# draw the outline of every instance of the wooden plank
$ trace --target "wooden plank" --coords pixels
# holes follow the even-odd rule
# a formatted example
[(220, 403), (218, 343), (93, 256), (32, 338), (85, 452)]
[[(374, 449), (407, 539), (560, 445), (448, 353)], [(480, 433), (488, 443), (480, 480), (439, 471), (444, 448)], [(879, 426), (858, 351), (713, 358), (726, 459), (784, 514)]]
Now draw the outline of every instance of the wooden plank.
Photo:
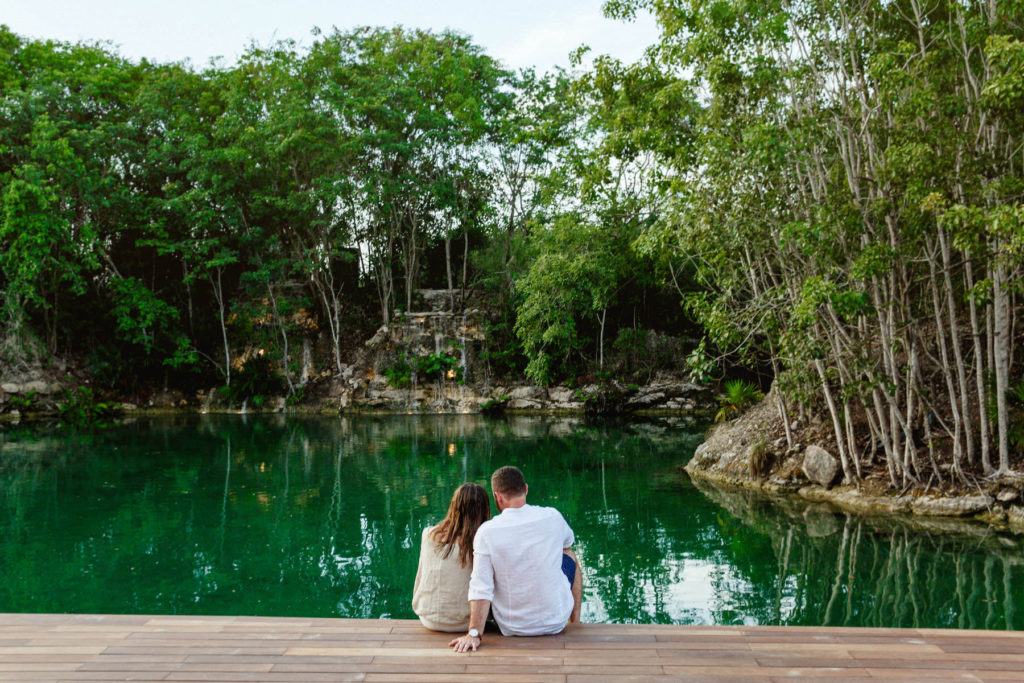
[(117, 615), (0, 615), (0, 681), (78, 680), (281, 681), (355, 680), (450, 681), (494, 680), (565, 681), (589, 680), (784, 681), (795, 679), (836, 682), (873, 680), (970, 681), (1024, 680), (1024, 633), (894, 629), (787, 627), (725, 627), (587, 624), (571, 626), (564, 634), (534, 638), (507, 638), (489, 631), (479, 652), (453, 653), (446, 645), (453, 635), (431, 632), (414, 621)]
[[(315, 664), (309, 663), (287, 664), (275, 664), (272, 669), (273, 673), (326, 673), (330, 672), (395, 673), (408, 672), (410, 668), (408, 659), (400, 662), (388, 663), (329, 663)], [(425, 663), (421, 662), (414, 667), (417, 673), (445, 673), (457, 675), (467, 672), (468, 667), (464, 664), (457, 662), (433, 662)]]
[[(396, 674), (382, 673), (370, 673), (363, 679), (369, 682), (421, 683), (447, 683), (452, 680), (450, 674), (427, 674), (405, 673)], [(566, 679), (565, 675), (547, 675), (524, 674), (520, 675), (503, 675), (500, 680), (511, 683), (565, 683)], [(487, 674), (466, 674), (459, 677), (459, 681), (483, 683), (494, 683), (494, 676)]]
[[(808, 667), (804, 668), (788, 668), (784, 673), (785, 677), (797, 677), (802, 679), (810, 677), (819, 678), (858, 678), (862, 680), (870, 678), (868, 672), (863, 669), (840, 667)], [(768, 671), (760, 667), (720, 666), (714, 668), (714, 675), (751, 679), (770, 676), (777, 677), (783, 675), (783, 673), (776, 670)], [(687, 667), (665, 666), (666, 674), (675, 675), (693, 675), (694, 669)]]
[(904, 653), (920, 656), (942, 654), (943, 650), (937, 646), (926, 644), (916, 644), (910, 645), (894, 643), (881, 648), (876, 644), (846, 643), (841, 641), (833, 643), (788, 643), (782, 644), (760, 643), (752, 643), (747, 646), (752, 650), (758, 652), (770, 652), (782, 649), (788, 652), (798, 652), (838, 654), (842, 653), (869, 652), (877, 653), (882, 648), (889, 654)]
[(81, 665), (76, 662), (49, 662), (45, 663), (39, 662), (24, 663), (8, 662), (4, 661), (0, 663), (0, 672), (4, 673), (11, 672), (23, 672), (40, 671), (51, 672), (74, 671)]
[(219, 672), (171, 672), (163, 680), (170, 681), (225, 682), (268, 683), (278, 681), (284, 681), (294, 683), (298, 681), (310, 681), (365, 680), (365, 675), (361, 673), (312, 673), (302, 674), (300, 678), (294, 674), (268, 673), (263, 673), (256, 675), (245, 673)]
[(274, 664), (285, 664), (292, 663), (297, 664), (308, 663), (329, 665), (334, 664), (342, 665), (347, 664), (368, 664), (375, 659), (371, 656), (355, 656), (321, 657), (312, 658), (306, 657), (250, 655), (245, 656), (225, 655), (191, 655), (186, 658), (186, 663), (195, 664), (211, 663), (209, 664), (226, 663), (236, 661), (241, 662)]
[(23, 646), (7, 647), (0, 649), (0, 658), (8, 655), (27, 654), (34, 654), (43, 655), (52, 654), (57, 655), (64, 654), (87, 655), (98, 654), (104, 650), (104, 645), (97, 645), (95, 646), (72, 646), (59, 648), (32, 646)]

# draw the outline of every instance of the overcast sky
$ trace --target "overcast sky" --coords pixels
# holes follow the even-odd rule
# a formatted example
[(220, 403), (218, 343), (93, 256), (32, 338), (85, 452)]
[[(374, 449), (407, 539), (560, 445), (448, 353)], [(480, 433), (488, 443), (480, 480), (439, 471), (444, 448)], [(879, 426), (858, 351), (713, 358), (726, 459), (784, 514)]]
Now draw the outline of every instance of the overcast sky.
[(603, 18), (601, 11), (602, 0), (520, 0), (510, 3), (495, 3), (484, 0), (256, 0), (232, 2), (221, 0), (0, 0), (0, 22), (22, 36), (74, 42), (100, 40), (111, 41), (125, 57), (163, 62), (190, 59), (194, 65), (205, 66), (211, 58), (221, 56), (231, 65), (252, 40), (264, 45), (278, 39), (291, 38), (306, 46), (312, 42), (310, 31), (315, 25), (328, 32), (333, 26), (343, 30), (359, 26), (401, 26), (439, 31), (448, 28), (468, 34), (489, 53), (514, 68), (534, 66), (542, 72), (556, 65), (568, 66), (568, 53), (584, 43), (590, 46), (595, 54), (609, 54), (626, 61), (635, 61), (658, 36), (654, 21), (648, 14), (629, 24)]

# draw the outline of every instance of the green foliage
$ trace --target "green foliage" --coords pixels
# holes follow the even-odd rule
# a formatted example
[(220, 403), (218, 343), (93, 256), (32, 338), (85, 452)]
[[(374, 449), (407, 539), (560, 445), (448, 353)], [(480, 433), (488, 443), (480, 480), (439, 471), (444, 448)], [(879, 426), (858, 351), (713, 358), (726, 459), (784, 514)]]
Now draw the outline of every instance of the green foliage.
[(508, 322), (501, 321), (488, 324), (485, 329), (486, 335), (486, 343), (478, 355), (480, 361), (486, 364), (491, 374), (500, 377), (513, 377), (523, 369), (524, 363), (522, 346)]
[(507, 394), (484, 401), (480, 406), (480, 411), (484, 414), (494, 414), (502, 412), (510, 399), (511, 398)]
[(403, 358), (388, 366), (383, 369), (389, 385), (395, 388), (405, 388), (411, 385), (413, 369), (413, 366)]
[[(462, 382), (462, 370), (459, 358), (444, 352), (406, 358), (404, 357), (384, 368), (383, 372), (388, 379), (389, 385), (395, 388), (405, 388), (411, 385), (414, 379), (418, 382), (432, 382), (444, 379), (452, 379), (458, 382)], [(449, 373), (453, 373), (452, 377), (448, 377)]]
[(751, 448), (750, 452), (749, 473), (752, 479), (764, 480), (770, 471), (773, 464), (773, 454), (768, 448), (764, 439), (759, 439)]
[(297, 405), (302, 403), (305, 397), (306, 387), (304, 386), (297, 386), (294, 392), (286, 397), (286, 406), (292, 406)]
[(73, 391), (65, 390), (63, 394), (63, 400), (57, 403), (57, 413), (62, 420), (77, 425), (89, 425), (100, 424), (122, 413), (122, 406), (117, 402), (98, 401), (94, 391), (91, 387), (79, 386)]
[[(112, 311), (116, 324), (116, 332), (128, 341), (139, 345), (148, 353), (157, 342), (157, 336), (178, 318), (178, 311), (157, 297), (137, 278), (115, 278), (110, 285), (114, 299)], [(182, 347), (183, 342), (179, 336), (177, 348), (169, 360), (173, 364), (185, 364), (194, 359)]]
[(23, 413), (35, 411), (38, 407), (36, 398), (37, 396), (37, 391), (29, 391), (24, 396), (18, 395), (13, 395), (8, 398), (7, 403), (9, 410), (16, 410)]
[(729, 380), (724, 383), (724, 394), (718, 398), (720, 408), (715, 418), (715, 422), (724, 422), (736, 416), (763, 398), (763, 394), (755, 384), (742, 380)]
[(688, 355), (685, 360), (685, 364), (688, 370), (691, 380), (702, 385), (706, 385), (711, 382), (718, 365), (714, 358), (710, 357), (707, 352), (707, 339), (703, 339)]
[(623, 327), (617, 333), (611, 347), (616, 362), (617, 374), (620, 378), (627, 378), (646, 382), (656, 370), (674, 370), (680, 366), (680, 346), (678, 341), (667, 336), (644, 328)]
[(267, 353), (257, 353), (244, 362), (240, 370), (234, 375), (227, 393), (231, 401), (237, 403), (248, 399), (255, 408), (262, 405), (266, 397), (280, 395), (285, 392), (285, 383), (283, 377), (276, 372), (273, 361)]
[(429, 354), (416, 358), (415, 363), (415, 368), (418, 380), (423, 381), (437, 381), (447, 377), (450, 371), (454, 373), (453, 379), (460, 382), (462, 378), (458, 357), (442, 352)]

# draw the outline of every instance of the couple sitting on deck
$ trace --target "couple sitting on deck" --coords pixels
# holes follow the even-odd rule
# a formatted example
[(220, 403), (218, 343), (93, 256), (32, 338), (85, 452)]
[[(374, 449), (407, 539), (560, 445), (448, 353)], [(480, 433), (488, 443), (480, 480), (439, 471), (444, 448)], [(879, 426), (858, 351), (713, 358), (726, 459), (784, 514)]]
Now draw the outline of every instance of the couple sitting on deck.
[(444, 519), (438, 525), (424, 529), (412, 605), (424, 626), (433, 630), (467, 633), (449, 643), (458, 653), (478, 649), (489, 610), (502, 634), (524, 636), (561, 633), (567, 623), (579, 621), (582, 587), (581, 574), (577, 559), (571, 548), (575, 536), (557, 509), (526, 504), (528, 488), (520, 470), (509, 466), (500, 468), (491, 477), (491, 487), (499, 515), (490, 520), (490, 505), (485, 488), (468, 482), (457, 488)]

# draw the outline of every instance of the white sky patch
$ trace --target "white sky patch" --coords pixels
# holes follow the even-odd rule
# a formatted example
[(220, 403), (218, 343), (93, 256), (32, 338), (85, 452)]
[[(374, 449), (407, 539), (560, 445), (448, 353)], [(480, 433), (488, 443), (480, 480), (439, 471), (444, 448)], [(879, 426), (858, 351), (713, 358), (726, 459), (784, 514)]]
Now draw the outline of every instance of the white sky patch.
[(0, 20), (18, 35), (71, 42), (84, 41), (110, 41), (122, 55), (135, 60), (145, 58), (160, 62), (189, 60), (196, 66), (206, 66), (211, 58), (222, 56), (225, 65), (233, 64), (252, 41), (265, 45), (280, 39), (293, 39), (306, 46), (313, 42), (311, 31), (315, 26), (329, 32), (334, 26), (344, 31), (359, 26), (401, 26), (439, 31), (449, 28), (470, 35), (487, 53), (515, 69), (535, 66), (540, 73), (558, 65), (569, 68), (568, 54), (582, 44), (590, 45), (594, 54), (608, 54), (627, 62), (638, 60), (645, 47), (656, 42), (659, 34), (653, 18), (644, 14), (631, 24), (603, 18), (600, 0), (529, 0), (500, 4), (466, 0), (290, 0), (248, 0), (241, 2), (217, 0), (0, 0)]

